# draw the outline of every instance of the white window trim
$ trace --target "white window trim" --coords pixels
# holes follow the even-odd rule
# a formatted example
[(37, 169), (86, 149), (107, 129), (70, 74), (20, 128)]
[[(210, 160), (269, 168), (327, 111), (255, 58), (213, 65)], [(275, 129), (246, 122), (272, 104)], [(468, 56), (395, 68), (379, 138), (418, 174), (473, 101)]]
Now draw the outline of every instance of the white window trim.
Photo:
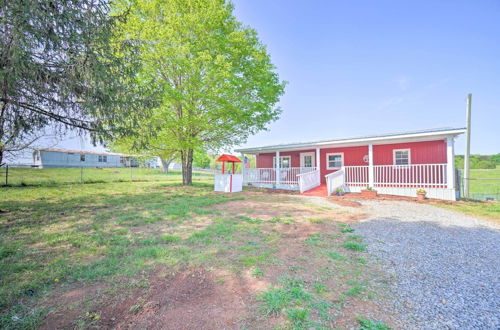
[(300, 160), (300, 167), (305, 167), (303, 163), (303, 156), (311, 156), (312, 166), (310, 167), (316, 167), (316, 161), (315, 152), (303, 152), (299, 154)]
[[(291, 164), (291, 156), (287, 155), (289, 156), (280, 156), (280, 158), (281, 160), (285, 158), (288, 158), (289, 160), (289, 162), (290, 166), (286, 168), (290, 168), (292, 167)], [(276, 168), (276, 156), (273, 156), (273, 168)]]
[[(398, 166), (406, 166), (411, 164), (411, 149), (407, 148), (405, 149), (393, 149), (393, 165)], [(408, 153), (408, 164), (396, 164), (396, 155), (395, 157), (397, 151), (407, 151)]]
[[(329, 170), (335, 170), (340, 169), (343, 165), (344, 167), (344, 153), (342, 152), (338, 152), (336, 153), (327, 153), (326, 156), (326, 169)], [(340, 155), (341, 157), (341, 166), (339, 167), (330, 167), (329, 164), (329, 156), (331, 156), (332, 155)]]

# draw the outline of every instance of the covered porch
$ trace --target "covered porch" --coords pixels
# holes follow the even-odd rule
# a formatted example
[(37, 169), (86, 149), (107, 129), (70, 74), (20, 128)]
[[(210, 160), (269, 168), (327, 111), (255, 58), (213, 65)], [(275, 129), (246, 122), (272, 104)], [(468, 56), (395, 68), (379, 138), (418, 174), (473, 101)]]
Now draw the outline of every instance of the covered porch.
[(454, 157), (454, 137), (463, 133), (464, 129), (440, 129), (414, 132), (357, 138), (332, 140), (244, 149), (236, 150), (241, 152), (243, 157), (247, 154), (256, 155), (256, 168), (243, 167), (243, 184), (267, 188), (297, 190), (302, 193), (321, 186), (326, 195), (333, 195), (338, 188), (346, 192), (359, 192), (369, 186), (381, 194), (386, 194), (415, 197), (418, 189), (425, 189), (428, 197), (451, 200), (456, 200)]

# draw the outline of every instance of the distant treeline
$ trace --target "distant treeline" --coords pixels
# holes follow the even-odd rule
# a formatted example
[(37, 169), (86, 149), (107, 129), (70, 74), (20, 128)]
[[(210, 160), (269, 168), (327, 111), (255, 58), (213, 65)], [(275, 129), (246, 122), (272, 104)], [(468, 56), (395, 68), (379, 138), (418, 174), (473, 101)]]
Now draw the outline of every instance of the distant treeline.
[[(500, 153), (492, 155), (471, 155), (470, 158), (471, 169), (495, 169), (497, 165), (500, 165)], [(464, 155), (455, 155), (455, 164), (456, 168), (460, 169), (464, 169)]]

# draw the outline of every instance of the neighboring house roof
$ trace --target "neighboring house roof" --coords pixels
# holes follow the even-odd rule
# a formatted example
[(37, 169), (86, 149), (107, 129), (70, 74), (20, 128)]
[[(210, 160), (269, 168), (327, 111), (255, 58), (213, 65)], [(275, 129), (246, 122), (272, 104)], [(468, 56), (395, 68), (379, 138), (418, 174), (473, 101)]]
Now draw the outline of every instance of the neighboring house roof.
[(104, 152), (89, 151), (75, 150), (63, 149), (45, 148), (37, 148), (39, 149), (34, 149), (38, 151), (55, 152), (62, 152), (66, 153), (83, 154), (87, 154), (106, 155), (127, 156), (131, 156), (129, 155), (122, 154), (118, 153)]
[(289, 151), (320, 147), (324, 148), (331, 147), (337, 147), (361, 145), (365, 145), (370, 143), (375, 144), (380, 144), (423, 141), (456, 136), (465, 133), (466, 129), (464, 128), (447, 128), (439, 128), (411, 131), (372, 135), (354, 137), (338, 138), (307, 142), (300, 142), (284, 144), (270, 145), (258, 147), (234, 149), (236, 152), (249, 153), (254, 153), (278, 151), (288, 150)]

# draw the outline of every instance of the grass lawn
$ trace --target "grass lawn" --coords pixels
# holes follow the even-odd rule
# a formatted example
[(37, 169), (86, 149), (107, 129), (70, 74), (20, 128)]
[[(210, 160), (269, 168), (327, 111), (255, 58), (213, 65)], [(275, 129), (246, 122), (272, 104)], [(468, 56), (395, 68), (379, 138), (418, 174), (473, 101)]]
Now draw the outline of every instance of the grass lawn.
[[(470, 169), (470, 176), (471, 178), (470, 183), (470, 187), (469, 187), (471, 195), (478, 194), (500, 194), (500, 165), (495, 169)], [(488, 179), (486, 180), (478, 180), (480, 179)]]
[(22, 328), (157, 327), (167, 323), (174, 328), (267, 328), (349, 328), (381, 321), (391, 324), (387, 311), (382, 310), (386, 277), (376, 262), (369, 259), (363, 239), (348, 225), (357, 218), (343, 210), (316, 205), (294, 195), (268, 193), (255, 190), (232, 194), (213, 193), (210, 176), (198, 176), (193, 187), (178, 186), (179, 175), (170, 175), (171, 180), (143, 182), (122, 182), (0, 188), (0, 328)]
[[(12, 186), (41, 185), (47, 186), (52, 185), (74, 183), (91, 183), (145, 181), (178, 182), (180, 171), (170, 171), (166, 173), (161, 172), (161, 169), (139, 168), (46, 168), (42, 169), (34, 168), (8, 168), (8, 184)], [(212, 173), (194, 171), (193, 176), (195, 180), (210, 180)], [(5, 167), (0, 167), (0, 185), (5, 185), (5, 181), (6, 171)]]
[[(475, 216), (479, 216), (500, 224), (500, 201), (494, 202), (461, 201), (454, 203), (437, 203), (434, 205)], [(474, 199), (474, 194), (500, 194), (500, 166), (495, 169), (471, 169), (470, 192), (471, 198)], [(487, 180), (477, 180), (479, 179), (489, 179)]]
[(482, 217), (494, 222), (500, 225), (500, 202), (497, 201), (493, 202), (483, 202), (461, 201), (451, 203), (434, 203), (434, 205), (445, 208), (464, 213), (469, 215)]

